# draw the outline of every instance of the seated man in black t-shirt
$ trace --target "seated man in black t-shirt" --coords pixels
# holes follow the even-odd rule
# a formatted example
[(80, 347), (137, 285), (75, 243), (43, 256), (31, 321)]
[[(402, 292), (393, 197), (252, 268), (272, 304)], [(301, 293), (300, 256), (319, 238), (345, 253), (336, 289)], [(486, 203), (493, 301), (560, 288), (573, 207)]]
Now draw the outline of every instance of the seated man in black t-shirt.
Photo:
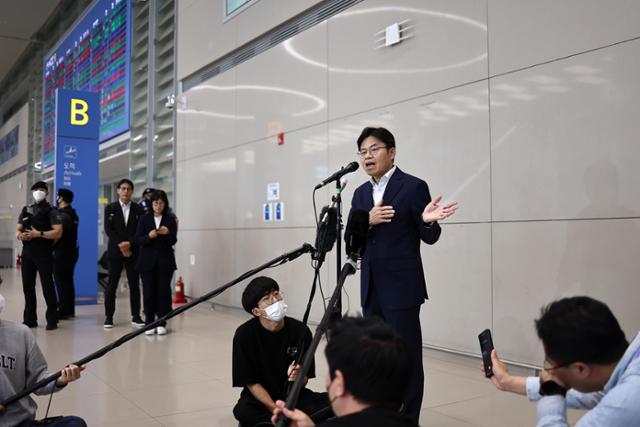
[[(271, 425), (270, 419), (277, 399), (286, 399), (289, 383), (296, 379), (299, 369), (296, 361), (299, 352), (308, 350), (312, 337), (310, 330), (301, 321), (285, 316), (287, 306), (283, 300), (283, 296), (276, 281), (267, 277), (259, 277), (252, 280), (247, 286), (242, 295), (243, 308), (254, 317), (237, 328), (233, 342), (233, 357), (232, 374), (234, 387), (243, 387), (240, 398), (233, 410), (235, 416), (242, 426)], [(305, 388), (301, 391), (298, 407), (310, 414), (323, 413), (325, 418), (330, 415), (327, 393), (316, 393)], [(312, 379), (315, 375), (315, 367), (313, 363), (307, 377)]]
[[(329, 398), (336, 417), (318, 424), (323, 427), (417, 427), (416, 422), (398, 412), (401, 405), (408, 379), (408, 355), (404, 343), (382, 319), (376, 317), (368, 318), (352, 318), (346, 317), (331, 328), (325, 353), (329, 367), (329, 374), (326, 381)], [(311, 427), (316, 424), (301, 409), (289, 410), (284, 407), (284, 401), (278, 400), (272, 419), (274, 424), (281, 410), (291, 422), (288, 427)]]

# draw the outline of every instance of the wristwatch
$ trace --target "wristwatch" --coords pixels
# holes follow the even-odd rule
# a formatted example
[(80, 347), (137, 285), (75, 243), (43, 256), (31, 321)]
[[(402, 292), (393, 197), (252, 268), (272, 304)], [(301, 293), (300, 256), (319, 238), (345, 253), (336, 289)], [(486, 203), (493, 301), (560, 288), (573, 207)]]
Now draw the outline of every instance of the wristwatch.
[(40, 237), (43, 237), (44, 236), (44, 232), (42, 231), (40, 231)]
[(552, 380), (547, 380), (549, 381), (541, 382), (539, 391), (542, 396), (550, 396), (557, 395), (566, 396), (567, 389), (561, 386)]

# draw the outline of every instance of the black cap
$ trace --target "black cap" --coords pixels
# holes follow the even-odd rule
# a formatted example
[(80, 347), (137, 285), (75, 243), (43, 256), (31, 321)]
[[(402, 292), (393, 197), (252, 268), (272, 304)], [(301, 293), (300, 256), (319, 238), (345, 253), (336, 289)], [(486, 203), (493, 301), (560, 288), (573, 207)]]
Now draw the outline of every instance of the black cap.
[(42, 189), (48, 192), (48, 187), (46, 183), (42, 181), (39, 181), (32, 185), (31, 190), (32, 191), (34, 191), (38, 189)]
[(148, 194), (152, 193), (156, 190), (154, 189), (149, 187), (147, 188), (143, 191), (142, 195), (145, 196)]
[(58, 197), (62, 198), (65, 202), (70, 203), (73, 201), (74, 194), (71, 190), (64, 188), (59, 188), (57, 194)]

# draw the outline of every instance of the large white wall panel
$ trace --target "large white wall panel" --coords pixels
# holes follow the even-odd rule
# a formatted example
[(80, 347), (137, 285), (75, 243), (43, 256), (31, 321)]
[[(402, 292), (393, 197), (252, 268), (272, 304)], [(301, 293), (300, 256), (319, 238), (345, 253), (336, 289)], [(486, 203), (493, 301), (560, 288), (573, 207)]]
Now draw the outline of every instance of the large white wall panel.
[[(414, 0), (399, 1), (383, 0), (369, 0), (355, 6), (329, 20), (329, 46), (330, 118), (339, 117), (474, 81), (487, 77), (486, 4), (480, 1)], [(387, 26), (401, 22), (409, 28), (408, 32), (412, 37), (395, 46), (378, 48)], [(302, 46), (293, 45), (293, 49), (302, 61), (327, 69), (327, 64), (314, 51), (305, 51)]]
[(182, 79), (192, 73), (234, 49), (237, 45), (237, 20), (230, 20), (224, 23), (224, 0), (190, 0), (186, 2), (178, 0), (177, 23), (178, 30), (177, 39), (177, 70), (178, 78)]
[(491, 79), (492, 166), (493, 214), (495, 220), (564, 218), (604, 218), (636, 216), (640, 215), (640, 199), (638, 195), (640, 176), (637, 172), (637, 160), (640, 156), (638, 137), (640, 133), (640, 86), (636, 83), (640, 70), (640, 40), (638, 40), (493, 79)]
[[(191, 296), (201, 296), (231, 281), (239, 275), (236, 271), (236, 249), (237, 234), (235, 230), (192, 230), (182, 228), (185, 221), (181, 218), (176, 255), (178, 266), (177, 275), (182, 277), (186, 285), (185, 294)], [(238, 305), (240, 300), (239, 296), (241, 291), (232, 288), (211, 301), (227, 305)], [(192, 257), (195, 264), (191, 265)]]
[(322, 0), (297, 0), (293, 1), (271, 0), (260, 0), (232, 19), (237, 21), (238, 46), (243, 44), (266, 32), (276, 26), (295, 16), (321, 1)]
[(255, 3), (245, 10), (225, 22), (224, 17), (224, 0), (178, 0), (178, 7), (178, 78), (181, 79), (237, 48), (314, 5), (321, 0), (297, 0), (293, 1), (271, 0), (261, 0)]
[(492, 328), (491, 240), (491, 223), (463, 224), (443, 224), (440, 240), (434, 246), (422, 245), (421, 249), (427, 283), (429, 298), (421, 310), (421, 320), (424, 343), (438, 347), (451, 348), (470, 353), (479, 354), (477, 335), (486, 328)]
[(236, 149), (229, 149), (177, 163), (177, 204), (180, 209), (180, 229), (199, 230), (209, 230), (234, 227), (236, 220), (236, 204), (238, 187), (236, 183), (238, 170), (238, 161), (236, 155)]
[[(242, 64), (237, 67), (237, 118), (249, 118), (238, 122), (237, 142), (242, 143), (275, 135), (280, 132), (293, 130), (327, 121), (327, 86), (326, 71), (300, 61), (289, 54), (282, 44)], [(322, 23), (294, 37), (290, 41), (315, 52), (321, 59), (326, 60), (326, 23)]]
[(560, 58), (588, 50), (640, 36), (640, 2), (633, 0), (617, 0), (613, 2), (598, 0), (535, 0), (488, 0), (490, 69), (491, 75), (498, 74)]
[(236, 114), (236, 69), (231, 69), (182, 94), (178, 102), (177, 119), (178, 136), (182, 138), (178, 150), (179, 159), (186, 159), (236, 146), (236, 129), (255, 119)]
[[(311, 199), (313, 187), (326, 175), (326, 125), (324, 124), (285, 134), (285, 144), (280, 145), (270, 138), (237, 147), (237, 171), (235, 177), (237, 188), (236, 228), (309, 227), (315, 225)], [(264, 203), (267, 203), (267, 187), (268, 183), (280, 183), (280, 201), (284, 203), (285, 209), (284, 221), (267, 223), (263, 221), (262, 211)]]
[(640, 269), (638, 258), (640, 251), (640, 219), (623, 219), (619, 220), (589, 220), (499, 223), (493, 225), (494, 341), (504, 358), (540, 365), (543, 359), (542, 347), (535, 333), (534, 319), (539, 317), (541, 307), (553, 300), (566, 296), (587, 295), (606, 302), (619, 320), (629, 339), (634, 338), (640, 324), (640, 313), (633, 302), (640, 300), (640, 289), (637, 285)]

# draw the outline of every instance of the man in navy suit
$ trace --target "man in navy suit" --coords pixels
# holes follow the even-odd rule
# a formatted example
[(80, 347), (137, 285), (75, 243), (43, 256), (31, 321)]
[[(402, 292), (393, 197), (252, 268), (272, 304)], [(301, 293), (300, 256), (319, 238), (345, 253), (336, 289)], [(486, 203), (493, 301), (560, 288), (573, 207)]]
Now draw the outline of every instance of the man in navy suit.
[(431, 245), (437, 242), (442, 231), (437, 221), (452, 215), (458, 207), (457, 202), (440, 206), (441, 196), (431, 199), (426, 182), (403, 172), (394, 164), (396, 152), (395, 139), (387, 129), (366, 127), (357, 141), (359, 155), (364, 170), (372, 178), (355, 190), (352, 201), (352, 209), (363, 209), (369, 211), (370, 228), (366, 248), (362, 258), (361, 273), (361, 301), (365, 317), (380, 316), (405, 340), (410, 355), (411, 373), (404, 401), (404, 409), (406, 414), (418, 421), (423, 396), (424, 376), (422, 361), (422, 336), (419, 316), (420, 308), (427, 297), (426, 285), (420, 251), (420, 240)]

